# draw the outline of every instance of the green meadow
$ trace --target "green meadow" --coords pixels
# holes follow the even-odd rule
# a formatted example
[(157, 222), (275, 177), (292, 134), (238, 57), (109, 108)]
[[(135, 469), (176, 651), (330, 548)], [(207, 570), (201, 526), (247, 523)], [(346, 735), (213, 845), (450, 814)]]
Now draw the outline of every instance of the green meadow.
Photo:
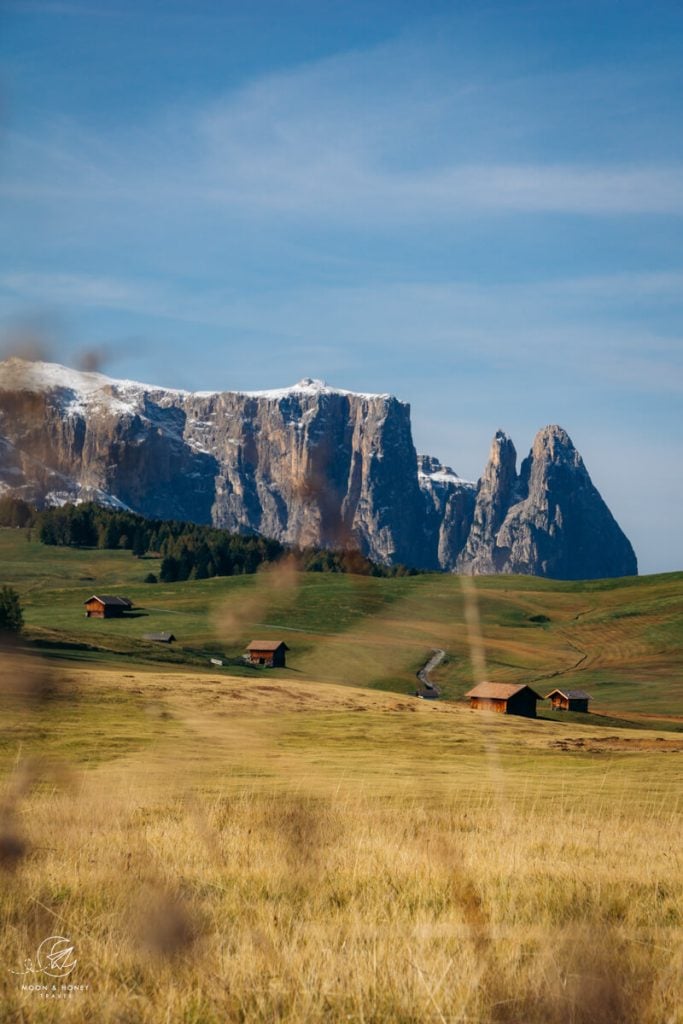
[[(159, 567), (156, 559), (135, 559), (128, 551), (76, 550), (41, 545), (22, 530), (0, 529), (0, 562), (3, 580), (19, 589), (24, 607), (27, 638), (52, 655), (78, 660), (207, 667), (211, 656), (237, 661), (251, 638), (277, 636), (291, 647), (287, 669), (269, 673), (270, 677), (340, 683), (411, 694), (415, 688), (415, 673), (436, 647), (446, 650), (446, 657), (433, 675), (445, 699), (459, 700), (474, 681), (462, 586), (458, 577), (429, 574), (392, 580), (336, 574), (268, 573), (171, 584), (144, 584), (144, 577)], [(475, 586), (487, 677), (497, 682), (528, 682), (543, 695), (556, 685), (586, 689), (594, 698), (593, 710), (612, 718), (642, 720), (644, 716), (663, 716), (674, 728), (683, 711), (683, 572), (641, 578), (569, 583), (522, 577), (477, 578)], [(99, 620), (84, 618), (83, 601), (96, 591), (129, 596), (137, 610), (123, 619)], [(168, 650), (143, 639), (145, 632), (172, 631), (178, 641)], [(253, 678), (254, 670), (232, 663), (216, 671)]]

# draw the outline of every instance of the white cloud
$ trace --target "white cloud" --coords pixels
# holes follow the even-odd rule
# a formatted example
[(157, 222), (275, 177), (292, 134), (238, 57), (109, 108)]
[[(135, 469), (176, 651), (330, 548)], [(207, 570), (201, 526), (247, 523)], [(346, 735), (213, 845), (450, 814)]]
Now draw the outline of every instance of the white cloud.
[(110, 308), (133, 308), (143, 297), (149, 300), (149, 293), (144, 287), (125, 280), (67, 273), (14, 272), (0, 275), (0, 288), (8, 292), (33, 300), (52, 304), (84, 306), (96, 306)]
[[(555, 138), (557, 111), (547, 107), (541, 89), (553, 90), (547, 75), (538, 80), (535, 110), (533, 80), (511, 74), (493, 80), (466, 60), (462, 69), (451, 66), (437, 47), (394, 42), (369, 51), (340, 55), (298, 68), (263, 76), (217, 101), (167, 110), (152, 122), (102, 134), (60, 118), (37, 134), (9, 136), (7, 166), (0, 192), (10, 199), (68, 199), (84, 208), (89, 203), (120, 205), (164, 206), (173, 219), (187, 207), (211, 209), (227, 219), (258, 215), (294, 217), (323, 224), (405, 226), (503, 213), (558, 213), (596, 216), (632, 214), (683, 214), (683, 164), (675, 159), (644, 160), (637, 150), (626, 155), (622, 146), (610, 160), (551, 158), (567, 147)], [(584, 119), (593, 124), (600, 82), (587, 75)], [(558, 75), (554, 93), (580, 88), (580, 80)], [(533, 139), (544, 131), (550, 138), (542, 159), (534, 155)]]
[(409, 282), (343, 287), (299, 287), (270, 295), (264, 302), (206, 286), (199, 290), (167, 283), (63, 273), (40, 274), (15, 271), (0, 276), (0, 294), (4, 291), (4, 304), (48, 305), (65, 310), (103, 308), (191, 324), (201, 333), (202, 328), (222, 329), (236, 340), (249, 338), (278, 340), (278, 352), (272, 354), (272, 371), (312, 352), (335, 368), (341, 351), (348, 365), (361, 358), (369, 365), (396, 358), (404, 362), (419, 357), (451, 371), (470, 361), (488, 372), (516, 376), (522, 367), (532, 368), (536, 377), (578, 382), (589, 376), (613, 392), (623, 388), (633, 393), (670, 395), (683, 393), (683, 346), (680, 334), (656, 330), (646, 317), (635, 316), (639, 302), (681, 304), (683, 273), (609, 275), (567, 278), (539, 283), (474, 285), (460, 282), (429, 284)]

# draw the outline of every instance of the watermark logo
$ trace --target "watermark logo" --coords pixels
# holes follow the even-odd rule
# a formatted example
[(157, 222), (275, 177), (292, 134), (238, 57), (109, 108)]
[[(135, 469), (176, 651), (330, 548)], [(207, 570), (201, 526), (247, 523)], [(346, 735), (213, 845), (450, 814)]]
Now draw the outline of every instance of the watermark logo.
[(68, 976), (76, 967), (77, 961), (74, 957), (74, 947), (67, 938), (60, 936), (51, 936), (43, 941), (38, 948), (36, 958), (39, 968), (43, 973), (52, 977), (60, 978)]
[(47, 1000), (69, 1000), (88, 992), (90, 988), (89, 984), (74, 983), (70, 976), (78, 964), (75, 954), (75, 946), (69, 938), (59, 935), (52, 935), (41, 942), (33, 959), (29, 958), (24, 959), (23, 969), (9, 971), (17, 977), (20, 990), (31, 998)]
[(43, 940), (38, 947), (34, 961), (28, 958), (24, 961), (24, 969), (19, 971), (10, 971), (16, 975), (37, 975), (42, 974), (54, 978), (65, 978), (73, 971), (77, 964), (77, 960), (74, 955), (75, 948), (70, 939), (63, 936), (54, 935)]

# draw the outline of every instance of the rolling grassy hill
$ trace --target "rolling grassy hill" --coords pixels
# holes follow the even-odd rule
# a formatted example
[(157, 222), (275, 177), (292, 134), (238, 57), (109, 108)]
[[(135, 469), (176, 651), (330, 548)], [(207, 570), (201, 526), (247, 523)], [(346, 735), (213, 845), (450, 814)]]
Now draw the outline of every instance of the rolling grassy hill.
[[(46, 663), (50, 696), (19, 700), (0, 693), (0, 958), (15, 971), (48, 935), (65, 933), (77, 948), (78, 964), (70, 980), (84, 988), (67, 1003), (43, 1003), (6, 969), (0, 976), (0, 1001), (7, 1024), (36, 1020), (49, 1024), (157, 1024), (302, 1024), (313, 1021), (387, 1024), (458, 1020), (494, 1024), (681, 1024), (681, 940), (680, 767), (683, 738), (660, 730), (597, 729), (593, 715), (574, 725), (477, 713), (456, 702), (421, 702), (385, 692), (305, 680), (302, 673), (259, 673), (252, 682), (197, 670)], [(31, 669), (30, 658), (13, 666), (12, 679)]]
[[(199, 1024), (468, 1021), (478, 1024), (683, 1024), (681, 982), (683, 880), (680, 835), (681, 694), (683, 574), (583, 584), (506, 577), (474, 580), (487, 672), (492, 679), (531, 681), (542, 693), (559, 681), (593, 691), (600, 714), (533, 721), (471, 711), (458, 699), (473, 679), (466, 611), (472, 624), (473, 605), (456, 577), (431, 575), (391, 580), (297, 573), (286, 567), (254, 576), (166, 585), (142, 584), (153, 564), (124, 553), (43, 548), (20, 531), (0, 530), (1, 579), (22, 592), (28, 649), (41, 648), (46, 658), (3, 652), (0, 668), (0, 936), (2, 1021), (80, 1024)], [(15, 974), (47, 936), (67, 934), (79, 960), (70, 980), (82, 988), (66, 1003), (42, 1001)], [(291, 649), (286, 670), (209, 669), (208, 653), (239, 657), (246, 641), (257, 635), (285, 636)], [(142, 613), (125, 620), (85, 620), (81, 603), (96, 590), (129, 595)], [(416, 669), (436, 646), (448, 652), (435, 674), (450, 700), (427, 702), (412, 699)], [(171, 651), (144, 642), (145, 631), (172, 629), (179, 644)]]
[[(26, 635), (51, 653), (90, 661), (206, 666), (210, 655), (238, 659), (248, 641), (255, 636), (285, 637), (291, 649), (286, 670), (274, 670), (272, 677), (350, 684), (410, 694), (415, 689), (415, 673), (434, 647), (446, 649), (446, 658), (433, 674), (445, 698), (459, 699), (474, 682), (462, 584), (458, 577), (433, 574), (394, 579), (294, 572), (290, 568), (246, 576), (171, 584), (143, 584), (145, 575), (159, 566), (153, 559), (135, 560), (129, 552), (66, 549), (41, 545), (22, 530), (0, 529), (1, 580), (18, 588), (25, 609)], [(672, 721), (683, 714), (683, 572), (648, 577), (586, 582), (558, 582), (525, 577), (477, 578), (475, 589), (489, 679), (528, 682), (543, 694), (556, 685), (582, 687), (595, 697), (593, 709), (617, 718), (661, 716)], [(124, 594), (134, 601), (138, 614), (122, 620), (86, 620), (81, 603), (95, 591)], [(171, 630), (179, 641), (170, 651), (142, 639), (145, 632)], [(235, 664), (216, 671), (254, 678), (255, 670)]]

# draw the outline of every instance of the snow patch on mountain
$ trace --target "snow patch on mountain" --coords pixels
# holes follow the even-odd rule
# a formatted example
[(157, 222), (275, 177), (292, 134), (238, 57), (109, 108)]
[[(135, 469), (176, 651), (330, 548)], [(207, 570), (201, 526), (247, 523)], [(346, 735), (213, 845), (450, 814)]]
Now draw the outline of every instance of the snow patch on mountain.
[(423, 489), (428, 489), (434, 485), (455, 486), (470, 488), (476, 488), (476, 483), (461, 477), (450, 467), (442, 465), (436, 458), (426, 455), (418, 455), (418, 482)]
[(380, 394), (355, 392), (329, 386), (325, 381), (311, 378), (304, 378), (295, 384), (286, 388), (237, 392), (248, 397), (263, 398), (267, 400), (281, 400), (296, 396), (303, 396), (334, 395), (355, 397), (367, 400), (388, 400), (392, 396), (387, 393)]
[(232, 394), (269, 400), (280, 400), (299, 396), (340, 395), (370, 400), (391, 398), (390, 394), (359, 393), (329, 386), (326, 382), (312, 378), (304, 378), (292, 386), (277, 389), (257, 390), (191, 391), (146, 384), (138, 381), (112, 378), (99, 372), (74, 370), (59, 364), (37, 361), (29, 361), (14, 357), (0, 364), (0, 390), (25, 391), (42, 391), (61, 390), (73, 393), (64, 409), (72, 413), (83, 412), (91, 406), (112, 404), (116, 412), (137, 412), (146, 394), (161, 400), (164, 396), (183, 399), (189, 397), (206, 398), (222, 394)]

